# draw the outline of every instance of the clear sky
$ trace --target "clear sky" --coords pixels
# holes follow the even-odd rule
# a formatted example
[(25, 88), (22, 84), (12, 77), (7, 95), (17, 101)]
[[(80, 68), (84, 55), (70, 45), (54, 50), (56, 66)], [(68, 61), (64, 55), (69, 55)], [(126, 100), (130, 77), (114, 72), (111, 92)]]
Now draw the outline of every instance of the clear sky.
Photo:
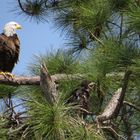
[(16, 2), (16, 0), (1, 0), (0, 3), (0, 31), (1, 33), (4, 25), (4, 24), (10, 21), (15, 21), (22, 25), (23, 29), (22, 30), (18, 30), (17, 33), (19, 37), (21, 42), (21, 46), (20, 57), (18, 64), (15, 67), (13, 71), (14, 74), (26, 74), (27, 72), (27, 67), (31, 61), (33, 57), (33, 55), (39, 55), (40, 53), (44, 53), (48, 51), (55, 50), (61, 47), (63, 47), (64, 40), (61, 36), (60, 38), (60, 32), (55, 30), (57, 29), (50, 23), (40, 23), (38, 24), (33, 21), (27, 20), (24, 16), (18, 15), (13, 12), (10, 12), (15, 8)]

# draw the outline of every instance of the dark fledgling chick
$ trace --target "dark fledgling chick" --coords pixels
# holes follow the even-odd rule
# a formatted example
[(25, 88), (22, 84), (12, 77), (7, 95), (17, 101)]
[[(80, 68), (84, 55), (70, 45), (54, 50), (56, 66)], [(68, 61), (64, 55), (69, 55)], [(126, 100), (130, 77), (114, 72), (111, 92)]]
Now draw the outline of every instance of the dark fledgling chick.
[(89, 104), (90, 92), (94, 89), (94, 85), (96, 85), (92, 82), (87, 80), (83, 80), (85, 81), (82, 81), (79, 87), (73, 91), (71, 95), (67, 101), (67, 103), (73, 103), (71, 104), (77, 105), (82, 109), (84, 109), (79, 111), (78, 110), (78, 114), (83, 115), (84, 118), (87, 114), (87, 112), (83, 110), (85, 110), (89, 111)]

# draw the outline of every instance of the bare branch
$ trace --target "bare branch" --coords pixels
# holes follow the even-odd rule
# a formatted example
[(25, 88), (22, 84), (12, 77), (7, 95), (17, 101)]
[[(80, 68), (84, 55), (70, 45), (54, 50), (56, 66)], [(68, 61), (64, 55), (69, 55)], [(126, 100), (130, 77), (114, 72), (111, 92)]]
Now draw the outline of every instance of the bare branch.
[(108, 126), (103, 126), (105, 127), (100, 127), (101, 129), (105, 129), (110, 130), (110, 132), (114, 133), (114, 134), (118, 136), (116, 137), (123, 139), (121, 140), (126, 140), (126, 138), (116, 132), (112, 127)]
[(108, 104), (101, 115), (97, 116), (97, 123), (98, 121), (101, 122), (111, 119), (115, 117), (117, 117), (118, 114), (123, 103), (124, 98), (126, 91), (128, 83), (129, 77), (131, 73), (131, 71), (127, 71), (125, 74), (123, 81), (122, 87), (117, 90), (114, 94), (112, 98), (109, 102)]
[[(0, 75), (0, 84), (10, 85), (14, 86), (23, 85), (40, 85), (40, 76), (31, 76), (33, 77), (29, 76), (16, 76), (13, 78), (6, 77), (2, 75)], [(79, 74), (67, 74), (69, 75), (65, 74), (54, 74), (56, 75), (52, 75), (51, 78), (53, 81), (58, 82), (61, 80), (71, 80), (69, 79), (78, 80), (82, 79), (86, 76)]]
[(40, 76), (35, 76), (31, 77), (29, 76), (30, 77), (24, 76), (17, 76), (13, 78), (6, 77), (2, 75), (0, 75), (0, 84), (10, 85), (14, 86), (23, 85), (39, 85), (40, 83)]
[[(15, 76), (13, 79), (8, 77), (4, 77), (3, 75), (0, 75), (0, 84), (11, 85), (11, 86), (26, 85), (40, 85), (40, 76)], [(82, 74), (53, 74), (55, 75), (51, 75), (52, 80), (56, 82), (58, 82), (62, 80), (83, 80), (81, 79), (86, 78), (86, 75)], [(118, 73), (109, 73), (105, 76), (111, 78), (117, 77), (118, 79), (122, 79), (120, 78), (124, 77), (125, 74), (120, 72)], [(135, 78), (134, 75), (130, 75), (132, 76), (129, 78), (133, 79)]]
[(119, 28), (120, 29), (121, 28), (120, 25), (119, 25), (116, 23), (112, 22), (108, 20), (107, 22)]
[(103, 46), (105, 46), (102, 41), (98, 38), (90, 31), (89, 32), (94, 39)]
[(84, 112), (89, 115), (94, 115), (95, 113), (89, 111), (83, 108), (80, 107), (75, 109), (80, 110)]
[(22, 125), (16, 129), (14, 129), (10, 128), (10, 132), (9, 130), (8, 134), (12, 134), (18, 132), (23, 129), (27, 127), (27, 124), (24, 124)]
[(41, 67), (40, 84), (42, 90), (47, 100), (47, 102), (52, 104), (57, 101), (58, 92), (57, 91), (55, 82), (53, 81), (46, 67), (44, 66), (46, 65), (42, 65)]

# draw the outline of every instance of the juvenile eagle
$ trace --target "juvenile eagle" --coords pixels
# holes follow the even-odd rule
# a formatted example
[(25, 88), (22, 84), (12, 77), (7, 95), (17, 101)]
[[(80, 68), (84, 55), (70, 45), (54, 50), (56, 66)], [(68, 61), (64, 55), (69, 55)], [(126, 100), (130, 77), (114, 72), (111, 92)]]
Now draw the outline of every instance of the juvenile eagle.
[(4, 33), (0, 34), (0, 74), (5, 75), (12, 76), (11, 73), (14, 67), (14, 66), (17, 62), (19, 57), (20, 46), (20, 42), (16, 33), (17, 28), (18, 29), (21, 29), (21, 25), (17, 24), (19, 23), (14, 22), (11, 22), (7, 23), (4, 27), (3, 32)]
[[(92, 90), (94, 90), (95, 83), (92, 82), (87, 80), (83, 80), (80, 85), (80, 87), (76, 88), (72, 93), (72, 95), (68, 98), (67, 103), (72, 103), (76, 105), (79, 105), (81, 108), (86, 110), (89, 111), (89, 104), (90, 94)], [(82, 111), (80, 111), (76, 113), (83, 115), (83, 117), (86, 117), (87, 113), (88, 112)]]

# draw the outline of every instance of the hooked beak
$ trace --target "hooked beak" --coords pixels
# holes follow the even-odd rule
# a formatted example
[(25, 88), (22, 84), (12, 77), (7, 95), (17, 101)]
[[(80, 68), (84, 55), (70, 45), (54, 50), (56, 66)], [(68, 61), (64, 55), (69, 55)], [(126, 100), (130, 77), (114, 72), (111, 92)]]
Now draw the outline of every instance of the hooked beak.
[(16, 28), (17, 29), (22, 29), (22, 26), (21, 25), (17, 25)]
[(93, 89), (95, 87), (95, 83), (93, 82), (92, 82), (88, 85), (89, 89)]

